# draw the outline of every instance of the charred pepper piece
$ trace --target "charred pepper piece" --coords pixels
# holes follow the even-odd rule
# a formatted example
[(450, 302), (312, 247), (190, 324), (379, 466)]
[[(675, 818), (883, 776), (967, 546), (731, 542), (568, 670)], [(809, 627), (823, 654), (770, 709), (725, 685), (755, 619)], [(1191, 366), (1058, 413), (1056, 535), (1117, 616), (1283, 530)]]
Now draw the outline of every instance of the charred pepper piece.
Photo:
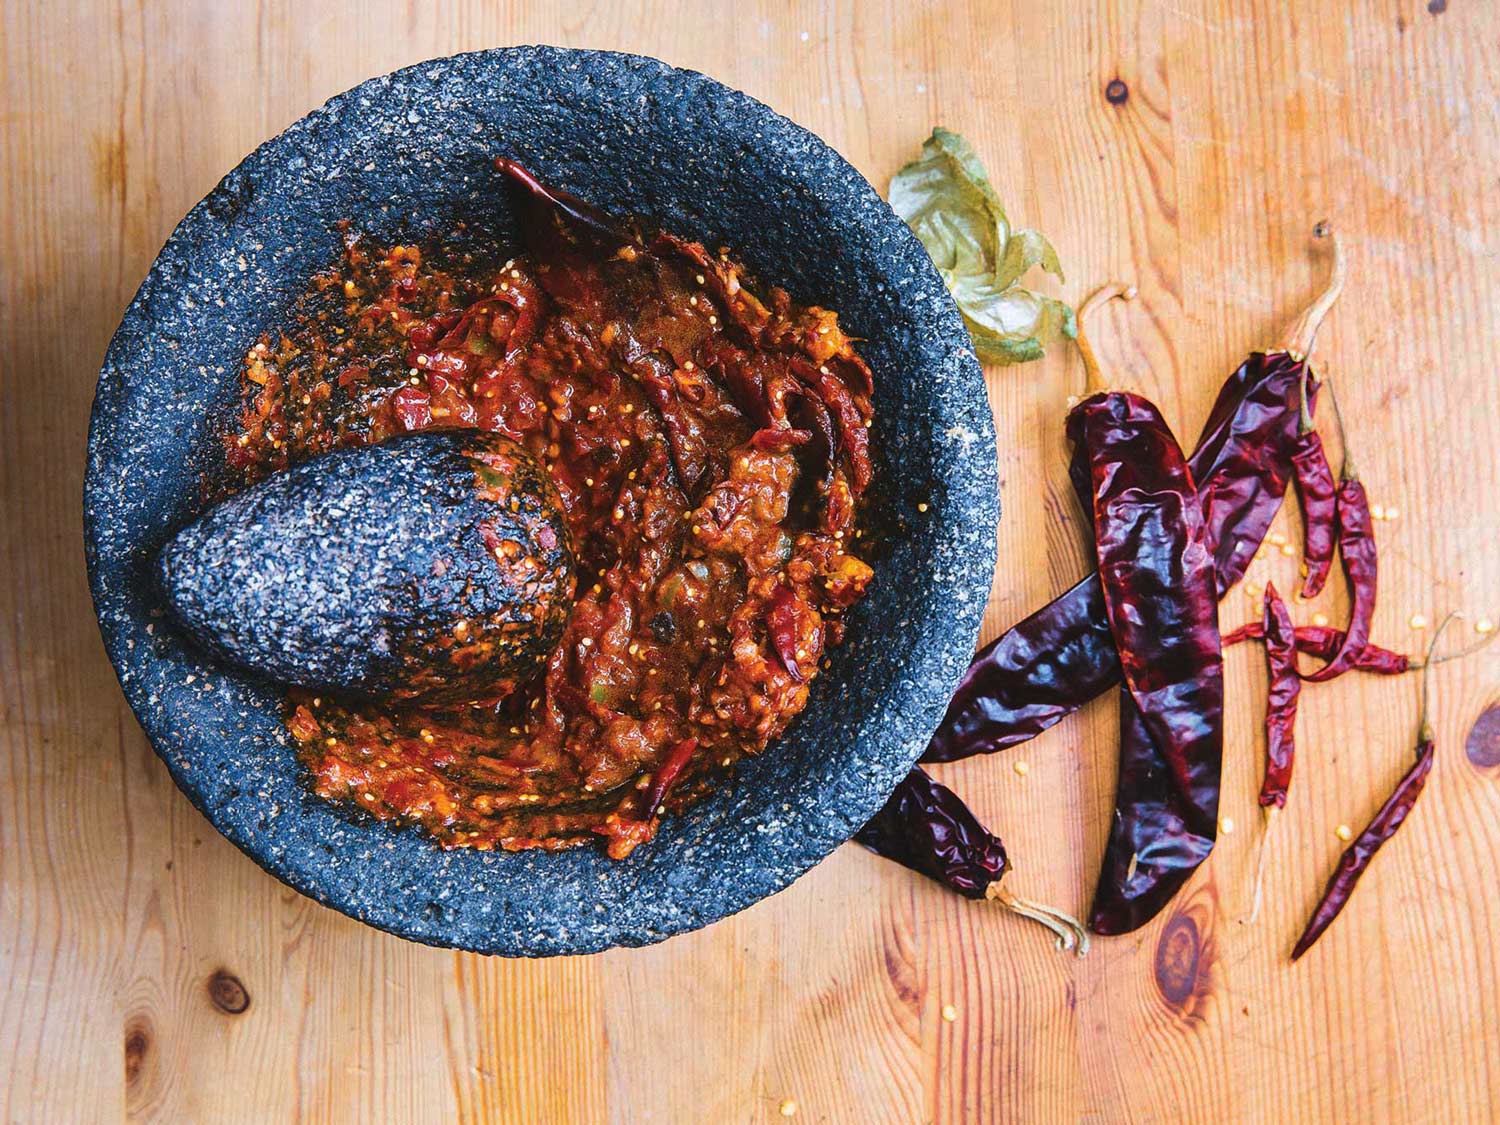
[(520, 446), (500, 435), (474, 431), (425, 431), (317, 456), (250, 486), (176, 534), (156, 561), (159, 584), (170, 613), (193, 639), (216, 655), (266, 678), (315, 689), (435, 703), (461, 703), (498, 698), (538, 672), (561, 637), (573, 602), (573, 557), (555, 491), (545, 473)]

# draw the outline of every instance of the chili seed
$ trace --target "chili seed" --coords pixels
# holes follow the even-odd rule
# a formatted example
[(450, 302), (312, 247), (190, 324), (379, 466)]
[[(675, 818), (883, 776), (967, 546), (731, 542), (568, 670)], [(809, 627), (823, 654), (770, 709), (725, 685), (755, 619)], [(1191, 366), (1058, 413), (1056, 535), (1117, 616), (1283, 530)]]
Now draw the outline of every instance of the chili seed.
[(793, 1099), (788, 1098), (783, 1100), (778, 1107), (778, 1113), (785, 1118), (790, 1118), (796, 1115), (798, 1108), (797, 1102)]
[(1313, 614), (1312, 618), (1313, 624), (1321, 627), (1328, 625), (1329, 619), (1326, 614), (1319, 612)]
[(1414, 630), (1421, 630), (1426, 629), (1429, 623), (1427, 618), (1423, 614), (1417, 613), (1411, 616), (1408, 623), (1410, 628)]
[(1478, 620), (1474, 626), (1475, 631), (1482, 634), (1487, 634), (1493, 632), (1495, 628), (1494, 621), (1486, 617)]
[(1023, 760), (1019, 760), (1013, 763), (1013, 769), (1016, 774), (1020, 776), (1026, 776), (1030, 771), (1029, 763)]
[(951, 1023), (956, 1021), (958, 1017), (958, 1011), (956, 1007), (950, 1003), (942, 1007), (941, 1012), (942, 1019), (947, 1022)]
[(1220, 831), (1226, 835), (1233, 833), (1235, 826), (1234, 820), (1227, 816), (1220, 819)]
[(1335, 830), (1335, 835), (1341, 840), (1346, 842), (1352, 839), (1353, 833), (1351, 828), (1346, 824), (1339, 824)]

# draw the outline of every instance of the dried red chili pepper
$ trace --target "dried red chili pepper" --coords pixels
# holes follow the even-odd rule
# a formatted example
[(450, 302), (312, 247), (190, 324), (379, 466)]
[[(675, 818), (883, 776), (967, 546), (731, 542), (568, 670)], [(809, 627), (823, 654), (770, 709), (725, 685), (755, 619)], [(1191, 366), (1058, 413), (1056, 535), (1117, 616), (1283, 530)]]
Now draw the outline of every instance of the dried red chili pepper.
[[(1368, 644), (1377, 593), (1378, 563), (1372, 517), (1366, 492), (1357, 474), (1345, 439), (1343, 466), (1337, 496), (1337, 514), (1339, 551), (1351, 598), (1350, 618), (1342, 645), (1322, 667), (1303, 677), (1309, 682), (1326, 682), (1355, 667), (1360, 655)], [(1345, 433), (1336, 395), (1331, 392), (1342, 438)]]
[(1325, 888), (1323, 895), (1292, 951), (1293, 962), (1305, 954), (1334, 921), (1349, 900), (1358, 882), (1379, 850), (1401, 827), (1424, 788), (1432, 767), (1435, 753), (1435, 739), (1429, 716), (1429, 668), (1442, 660), (1434, 660), (1433, 655), (1441, 635), (1455, 615), (1450, 613), (1435, 633), (1423, 663), (1421, 715), (1414, 762), (1369, 823), (1343, 853)]
[[(1296, 626), (1295, 643), (1298, 652), (1318, 659), (1327, 660), (1343, 647), (1346, 632), (1330, 626)], [(1354, 669), (1384, 675), (1399, 675), (1421, 665), (1412, 663), (1408, 655), (1368, 643), (1355, 660)], [(1228, 647), (1249, 640), (1259, 640), (1265, 637), (1263, 622), (1249, 622), (1222, 636), (1222, 645)]]
[(1258, 800), (1261, 806), (1268, 809), (1285, 807), (1295, 753), (1294, 730), (1301, 684), (1297, 671), (1294, 627), (1287, 607), (1278, 595), (1273, 584), (1268, 583), (1265, 591), (1264, 632), (1268, 665), (1267, 760), (1266, 770)]
[(1271, 583), (1266, 586), (1262, 627), (1268, 665), (1268, 698), (1266, 719), (1267, 747), (1266, 766), (1258, 801), (1265, 815), (1254, 882), (1251, 911), (1243, 921), (1250, 923), (1257, 919), (1261, 906), (1263, 882), (1270, 837), (1276, 814), (1286, 803), (1295, 755), (1295, 725), (1301, 686), (1296, 659), (1296, 637), (1289, 611)]
[(1304, 598), (1313, 598), (1323, 589), (1330, 571), (1335, 548), (1337, 511), (1336, 484), (1319, 435), (1315, 430), (1307, 430), (1300, 437), (1292, 459), (1295, 480), (1304, 521), (1304, 562), (1306, 573), (1301, 593)]
[(1164, 762), (1129, 689), (1121, 685), (1117, 690), (1120, 725), (1119, 775), (1115, 813), (1090, 912), (1090, 927), (1101, 934), (1130, 933), (1155, 917), (1211, 852), (1215, 837), (1197, 827), (1202, 816), (1189, 795), (1171, 782)]
[(1077, 342), (1084, 359), (1090, 393), (1068, 414), (1067, 431), (1074, 447), (1073, 480), (1081, 490), (1088, 481), (1095, 549), (1106, 612), (1127, 690), (1121, 694), (1122, 752), (1114, 821), (1089, 925), (1099, 933), (1125, 933), (1147, 922), (1210, 852), (1216, 834), (1222, 745), (1223, 688), (1216, 577), (1204, 510), (1186, 458), (1158, 409), (1139, 394), (1106, 390), (1082, 326), (1088, 312), (1100, 302), (1130, 292), (1113, 285), (1095, 294), (1079, 311)]
[[(1098, 580), (1091, 574), (980, 650), (960, 683), (921, 761), (942, 762), (1003, 750), (1034, 737), (1121, 680)], [(1292, 458), (1298, 443), (1301, 415), (1314, 407), (1319, 386), (1309, 380), (1305, 352), (1284, 349), (1250, 355), (1222, 386), (1189, 463), (1203, 503), (1220, 597), (1243, 576), (1281, 504), (1293, 471)], [(1332, 282), (1293, 328), (1289, 349), (1310, 338), (1339, 291)], [(1335, 278), (1342, 269), (1337, 240), (1333, 241)]]
[[(1292, 457), (1293, 474), (1303, 516), (1305, 580), (1301, 594), (1305, 598), (1315, 597), (1323, 588), (1331, 568), (1336, 540), (1336, 484), (1320, 436), (1313, 427), (1311, 403), (1305, 394), (1299, 414), (1299, 435)], [(1332, 243), (1333, 261), (1329, 285), (1296, 323), (1289, 340), (1286, 353), (1308, 362), (1321, 322), (1341, 292), (1345, 278), (1345, 265), (1337, 236), (1325, 222), (1315, 227), (1315, 237), (1329, 237)], [(1304, 388), (1315, 382), (1315, 376), (1309, 366)]]
[(968, 898), (993, 900), (1012, 912), (1046, 926), (1055, 935), (1060, 948), (1084, 955), (1089, 949), (1089, 937), (1079, 921), (1060, 912), (1013, 895), (1003, 888), (1002, 880), (1011, 867), (1003, 842), (986, 828), (957, 795), (917, 767), (904, 778), (885, 805), (855, 836), (855, 840), (880, 856), (902, 864)]

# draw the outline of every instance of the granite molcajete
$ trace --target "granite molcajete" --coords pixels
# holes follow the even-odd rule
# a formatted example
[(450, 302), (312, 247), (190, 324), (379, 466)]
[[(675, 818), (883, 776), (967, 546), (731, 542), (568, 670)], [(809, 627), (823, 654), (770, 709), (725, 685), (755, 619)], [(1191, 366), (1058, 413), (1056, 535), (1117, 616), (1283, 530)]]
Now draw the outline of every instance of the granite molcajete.
[[(223, 834), (295, 889), (365, 922), (418, 941), (515, 956), (576, 953), (652, 942), (720, 919), (784, 887), (839, 845), (876, 811), (921, 751), (972, 651), (993, 565), (997, 513), (994, 432), (980, 373), (957, 313), (921, 246), (867, 183), (822, 141), (753, 100), (700, 75), (639, 57), (600, 52), (516, 47), (427, 62), (353, 88), (258, 149), (183, 220), (159, 256), (116, 333), (101, 373), (90, 433), (85, 499), (87, 560), (101, 631), (128, 701), (178, 784)], [(710, 246), (729, 245), (749, 268), (802, 300), (835, 308), (875, 373), (877, 476), (872, 498), (875, 579), (807, 707), (785, 736), (623, 864), (587, 848), (556, 854), (441, 851), (417, 831), (393, 831), (312, 797), (279, 717), (280, 690), (217, 665), (171, 629), (150, 576), (156, 550), (204, 509), (203, 480), (222, 460), (221, 432), (238, 402), (242, 354), (341, 251), (340, 218), (377, 238), (417, 238), (461, 223), (513, 243), (509, 199), (490, 161), (513, 156), (547, 180), (615, 213), (636, 213)]]

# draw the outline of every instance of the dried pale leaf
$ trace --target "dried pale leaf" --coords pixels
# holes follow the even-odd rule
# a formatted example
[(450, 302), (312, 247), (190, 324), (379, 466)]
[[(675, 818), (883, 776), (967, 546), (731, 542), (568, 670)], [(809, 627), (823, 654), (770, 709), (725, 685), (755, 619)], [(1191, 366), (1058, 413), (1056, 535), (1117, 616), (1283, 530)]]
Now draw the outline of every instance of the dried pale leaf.
[(962, 313), (980, 358), (991, 363), (1019, 363), (1040, 357), (1048, 343), (1075, 332), (1072, 310), (1057, 300), (1036, 294), (1018, 284), (1021, 277), (1035, 266), (1062, 278), (1056, 251), (1041, 233), (1031, 230), (1014, 231), (974, 149), (959, 135), (938, 127), (924, 145), (921, 156), (895, 174), (890, 187), (890, 204), (907, 222), (928, 251)]

